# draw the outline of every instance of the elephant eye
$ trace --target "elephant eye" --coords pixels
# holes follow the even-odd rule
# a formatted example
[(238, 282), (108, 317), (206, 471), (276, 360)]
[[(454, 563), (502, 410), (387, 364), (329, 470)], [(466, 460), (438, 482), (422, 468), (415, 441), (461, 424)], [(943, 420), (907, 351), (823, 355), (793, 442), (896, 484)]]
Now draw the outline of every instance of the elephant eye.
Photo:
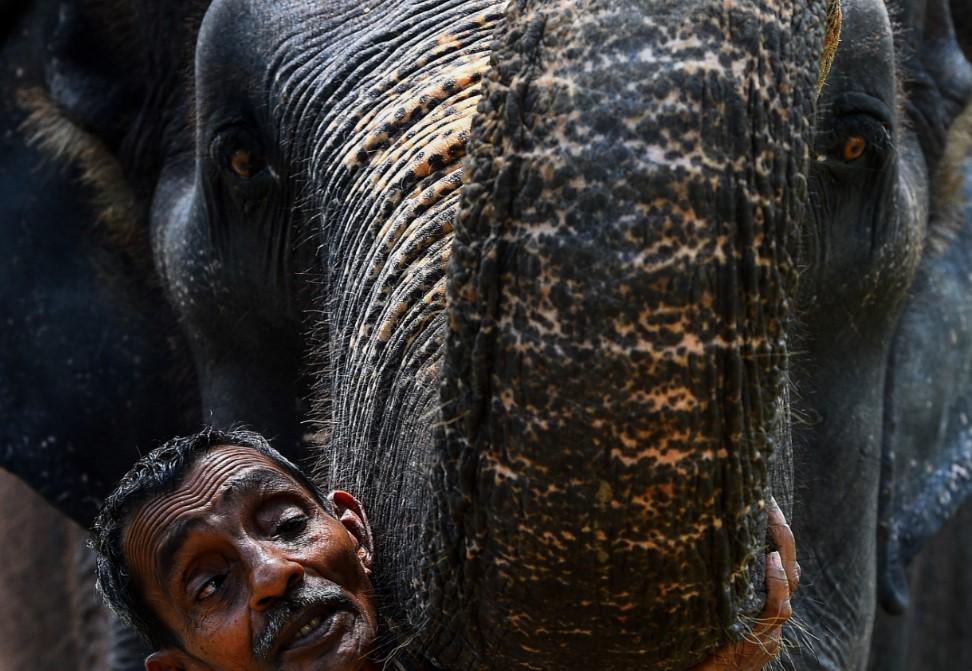
[(844, 161), (849, 162), (855, 161), (865, 154), (867, 147), (867, 143), (865, 139), (858, 135), (850, 135), (845, 141), (841, 150), (841, 155)]
[[(224, 171), (232, 180), (261, 181), (254, 179), (259, 176), (270, 173), (267, 156), (259, 140), (246, 128), (240, 125), (236, 125), (225, 129), (216, 134), (211, 145), (210, 154), (212, 160), (219, 170)], [(245, 187), (249, 190), (252, 185)]]
[(260, 154), (250, 149), (244, 148), (236, 148), (230, 155), (228, 161), (228, 166), (231, 171), (239, 177), (244, 178), (249, 178), (258, 173), (266, 166), (266, 162)]

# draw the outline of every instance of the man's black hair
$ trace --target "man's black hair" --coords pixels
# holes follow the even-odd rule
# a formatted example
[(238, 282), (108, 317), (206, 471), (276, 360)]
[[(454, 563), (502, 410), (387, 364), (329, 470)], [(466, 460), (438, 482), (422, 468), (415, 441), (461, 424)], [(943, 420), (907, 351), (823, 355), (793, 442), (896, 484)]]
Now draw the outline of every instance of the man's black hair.
[(291, 462), (271, 447), (260, 434), (244, 430), (224, 431), (208, 428), (194, 435), (174, 438), (138, 460), (104, 502), (92, 529), (91, 545), (97, 554), (97, 582), (99, 590), (112, 610), (157, 649), (169, 645), (179, 646), (179, 642), (148, 605), (133, 579), (123, 551), (123, 536), (126, 523), (133, 512), (150, 499), (175, 490), (196, 461), (215, 446), (230, 445), (250, 448), (266, 456), (310, 492), (326, 512), (331, 510), (319, 488)]

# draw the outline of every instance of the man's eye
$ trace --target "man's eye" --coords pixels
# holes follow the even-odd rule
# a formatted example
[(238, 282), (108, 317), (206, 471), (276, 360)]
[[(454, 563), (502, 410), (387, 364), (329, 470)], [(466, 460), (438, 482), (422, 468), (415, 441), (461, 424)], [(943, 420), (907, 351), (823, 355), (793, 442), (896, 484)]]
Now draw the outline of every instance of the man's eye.
[(308, 518), (303, 515), (294, 515), (283, 520), (278, 524), (274, 530), (274, 535), (282, 537), (292, 537), (302, 532), (307, 527)]
[(204, 583), (202, 585), (197, 593), (196, 598), (197, 601), (201, 601), (208, 598), (216, 593), (227, 577), (224, 573), (210, 578)]

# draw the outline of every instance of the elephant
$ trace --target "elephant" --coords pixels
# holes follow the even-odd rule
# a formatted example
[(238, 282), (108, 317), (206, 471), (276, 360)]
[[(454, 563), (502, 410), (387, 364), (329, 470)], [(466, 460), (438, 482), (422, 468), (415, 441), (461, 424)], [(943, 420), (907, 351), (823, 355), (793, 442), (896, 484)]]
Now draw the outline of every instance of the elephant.
[[(0, 103), (3, 156), (0, 163), (0, 234), (7, 258), (0, 281), (0, 306), (5, 326), (0, 336), (0, 465), (27, 481), (65, 514), (87, 526), (119, 475), (118, 463), (130, 461), (168, 436), (175, 426), (182, 431), (199, 423), (192, 369), (174, 313), (166, 304), (152, 266), (144, 202), (136, 195), (140, 186), (125, 165), (135, 159), (124, 133), (139, 112), (119, 73), (122, 64), (106, 58), (105, 51), (115, 54), (124, 37), (115, 33), (115, 22), (124, 19), (99, 3), (24, 3), (3, 44), (2, 76), (5, 95)], [(150, 158), (143, 146), (138, 160)]]
[(67, 658), (86, 668), (141, 670), (145, 649), (103, 606), (94, 589), (92, 560), (84, 547), (84, 531), (127, 464), (177, 430), (186, 431), (200, 422), (197, 389), (188, 350), (153, 268), (147, 220), (146, 177), (153, 163), (146, 126), (164, 121), (144, 118), (138, 106), (155, 109), (140, 81), (150, 60), (129, 41), (137, 19), (127, 3), (83, 2), (0, 2), (0, 162), (0, 245), (7, 256), (0, 273), (0, 466), (31, 484), (58, 512), (5, 477), (0, 493), (5, 554), (0, 579), (9, 613), (0, 624), (0, 668), (63, 669)]
[(86, 531), (58, 511), (10, 473), (0, 472), (0, 542), (6, 550), (3, 570), (0, 574), (0, 597), (6, 606), (0, 620), (0, 668), (39, 671), (60, 671), (67, 665), (78, 668), (112, 671), (135, 671), (142, 669), (147, 650), (131, 629), (106, 608), (95, 588), (93, 552), (88, 548)]
[[(914, 385), (906, 399), (924, 399), (904, 344), (915, 338), (906, 326), (940, 235), (955, 215), (932, 188), (968, 143), (946, 135), (972, 91), (945, 2), (843, 1), (843, 37), (827, 77), (826, 45), (834, 43), (834, 4), (717, 3), (570, 3), (552, 9), (537, 3), (288, 3), (224, 0), (211, 4), (197, 41), (195, 161), (167, 175), (153, 209), (156, 247), (171, 300), (203, 352), (221, 352), (221, 339), (250, 336), (232, 328), (233, 314), (281, 306), (304, 315), (304, 339), (315, 343), (321, 479), (375, 500), (373, 522), (386, 550), (378, 570), (385, 621), (398, 640), (446, 668), (628, 667), (684, 669), (728, 637), (740, 636), (759, 602), (762, 503), (770, 490), (790, 503), (806, 581), (793, 605), (799, 621), (782, 665), (800, 669), (864, 669), (877, 604), (903, 606), (902, 568), (955, 506), (913, 510), (943, 484), (919, 475), (964, 468), (968, 458), (951, 443), (917, 441), (920, 419), (903, 411), (896, 391)], [(894, 452), (914, 455), (914, 467), (891, 470)], [(968, 493), (965, 481), (953, 479), (955, 504)], [(965, 295), (953, 292), (935, 299), (962, 303)], [(315, 291), (309, 312), (302, 293)]]
[[(889, 543), (888, 563), (897, 560), (890, 592), (894, 598), (890, 612), (878, 620), (870, 668), (892, 671), (911, 668), (964, 668), (972, 663), (972, 649), (965, 643), (971, 634), (964, 615), (972, 598), (972, 587), (964, 571), (970, 564), (968, 539), (972, 529), (972, 502), (967, 501), (940, 537), (933, 540), (911, 566), (909, 582), (901, 571), (922, 544), (936, 529), (936, 521), (950, 516), (962, 502), (961, 492), (967, 487), (970, 450), (968, 434), (970, 359), (968, 294), (972, 286), (966, 269), (972, 261), (972, 160), (965, 151), (945, 159), (955, 167), (939, 189), (939, 199), (957, 204), (956, 216), (931, 241), (932, 247), (924, 258), (896, 334), (893, 390), (888, 422), (904, 428), (891, 434), (895, 441), (885, 446), (885, 468), (912, 485), (909, 492), (895, 488), (884, 501), (884, 510), (899, 509), (898, 514), (886, 517), (898, 526), (881, 525)], [(953, 124), (951, 146), (956, 149), (972, 131), (972, 107)], [(906, 610), (908, 582), (918, 585), (917, 605)], [(937, 462), (928, 455), (942, 451), (957, 453), (937, 468), (927, 468)]]
[[(59, 545), (43, 545), (21, 559), (32, 566), (73, 565), (80, 541), (76, 526), (89, 527), (103, 498), (137, 456), (177, 432), (187, 432), (201, 424), (203, 407), (190, 345), (163, 293), (151, 251), (149, 209), (165, 162), (178, 153), (190, 101), (184, 77), (207, 0), (154, 1), (150, 0), (64, 0), (57, 2), (0, 2), (0, 85), (6, 93), (0, 103), (0, 241), (9, 254), (0, 283), (0, 313), (5, 325), (0, 337), (0, 466), (26, 481), (67, 518), (55, 522), (73, 540)], [(142, 668), (145, 647), (126, 628), (102, 611), (91, 580), (51, 571), (48, 588), (37, 592), (31, 607), (61, 621), (63, 633), (75, 630), (73, 621), (96, 620), (105, 624), (80, 653), (114, 670)], [(289, 411), (261, 414), (259, 406), (246, 411), (247, 424), (281, 440), (288, 456), (298, 461), (306, 456), (300, 436), (300, 394), (290, 390), (299, 374), (291, 370), (287, 389), (278, 394)], [(51, 660), (52, 646), (34, 645), (45, 637), (5, 647), (0, 667), (61, 668), (62, 658)], [(41, 524), (55, 524), (48, 512), (25, 504), (12, 488), (0, 504), (27, 532)], [(9, 620), (0, 635), (13, 643), (25, 629)], [(68, 609), (58, 595), (76, 589), (81, 592)], [(217, 424), (220, 419), (207, 404), (206, 421)], [(4, 574), (14, 585), (17, 568), (11, 565)], [(75, 604), (94, 604), (79, 613)]]
[[(4, 158), (0, 165), (0, 235), (11, 256), (4, 268), (0, 309), (7, 326), (0, 337), (0, 417), (3, 421), (0, 465), (23, 479), (74, 521), (88, 528), (101, 501), (132, 461), (176, 432), (187, 432), (205, 421), (229, 426), (209, 402), (204, 404), (190, 342), (165, 298), (151, 249), (150, 208), (162, 171), (181, 151), (191, 97), (183, 79), (207, 0), (159, 3), (149, 0), (65, 0), (54, 3), (7, 3), (11, 26), (3, 42), (3, 88), (10, 93), (0, 107)], [(281, 440), (288, 457), (303, 460), (297, 371), (287, 370), (274, 355), (261, 353), (239, 363), (251, 367), (272, 360), (291, 382), (263, 407), (245, 408), (248, 425)], [(269, 350), (286, 349), (286, 343), (250, 326)]]
[[(836, 170), (832, 179), (842, 181), (843, 192), (825, 188), (827, 206), (839, 212), (826, 236), (834, 240), (822, 251), (828, 261), (813, 264), (832, 273), (810, 289), (826, 300), (836, 288), (843, 292), (830, 302), (804, 301), (813, 308), (802, 317), (805, 372), (795, 374), (795, 412), (807, 420), (794, 425), (794, 440), (808, 447), (796, 448), (797, 473), (801, 458), (823, 459), (828, 467), (811, 477), (797, 496), (794, 533), (805, 540), (801, 565), (811, 579), (796, 611), (818, 625), (812, 648), (822, 668), (865, 668), (868, 647), (860, 645), (851, 656), (838, 649), (842, 641), (868, 639), (876, 611), (871, 590), (845, 591), (846, 575), (865, 578), (864, 585), (877, 584), (877, 600), (886, 612), (900, 612), (907, 603), (904, 567), (968, 493), (967, 483), (924, 476), (924, 472), (951, 472), (969, 463), (958, 436), (930, 430), (935, 421), (960, 422), (963, 369), (972, 352), (964, 342), (949, 343), (943, 348), (921, 335), (933, 328), (936, 310), (964, 312), (967, 294), (953, 283), (951, 295), (929, 285), (929, 277), (955, 274), (955, 259), (943, 260), (937, 250), (964, 218), (955, 198), (936, 191), (934, 184), (960, 178), (963, 168), (946, 154), (967, 155), (970, 146), (963, 132), (949, 138), (947, 131), (968, 101), (969, 68), (949, 34), (946, 6), (888, 3), (888, 9), (897, 25), (914, 26), (894, 35), (902, 88), (893, 151), (897, 170), (861, 172), (854, 182)], [(851, 96), (839, 91), (845, 72), (862, 80), (876, 73), (865, 57), (844, 67), (840, 60), (854, 51), (839, 49), (830, 84), (834, 108)], [(860, 203), (861, 193), (895, 190), (897, 202)], [(928, 373), (936, 367), (956, 364), (955, 381)], [(867, 515), (866, 533), (851, 537), (846, 529)], [(952, 486), (952, 506), (931, 506), (929, 501), (944, 494)], [(885, 291), (879, 284), (902, 281), (910, 285), (904, 293)], [(839, 214), (842, 206), (861, 210), (867, 218)], [(891, 310), (880, 300), (906, 300)], [(879, 178), (898, 181), (898, 188), (881, 185)], [(857, 228), (839, 228), (856, 218)], [(921, 370), (921, 363), (933, 364), (933, 369)], [(848, 19), (855, 7), (846, 3)], [(825, 88), (821, 107), (829, 102)], [(826, 320), (812, 315), (830, 313)], [(914, 514), (927, 505), (924, 516)]]
[[(912, 515), (915, 502), (937, 491), (914, 467), (891, 469), (896, 449), (940, 473), (964, 464), (954, 444), (914, 444), (910, 421), (887, 391), (920, 384), (896, 344), (915, 337), (904, 325), (938, 235), (952, 216), (930, 187), (963, 141), (945, 135), (970, 95), (968, 64), (958, 50), (946, 2), (844, 0), (841, 44), (827, 73), (839, 15), (834, 2), (667, 3), (399, 2), (216, 1), (208, 8), (195, 46), (194, 124), (172, 139), (151, 202), (151, 240), (156, 269), (193, 352), (204, 414), (223, 423), (277, 415), (271, 426), (293, 424), (297, 367), (313, 382), (322, 479), (373, 500), (383, 617), (396, 642), (447, 668), (686, 668), (727, 639), (741, 636), (760, 606), (764, 503), (770, 492), (789, 504), (806, 579), (793, 607), (800, 621), (782, 664), (795, 669), (863, 669), (877, 600), (893, 609), (903, 604), (902, 566), (954, 508), (936, 507), (925, 520)], [(956, 479), (955, 504), (968, 493)]]

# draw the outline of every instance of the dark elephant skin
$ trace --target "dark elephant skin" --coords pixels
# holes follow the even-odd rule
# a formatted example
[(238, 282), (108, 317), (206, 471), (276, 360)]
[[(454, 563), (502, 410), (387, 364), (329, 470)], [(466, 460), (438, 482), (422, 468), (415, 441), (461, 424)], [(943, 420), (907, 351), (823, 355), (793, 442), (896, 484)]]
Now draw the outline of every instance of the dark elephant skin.
[[(867, 664), (868, 642), (877, 603), (900, 608), (900, 576), (911, 555), (903, 556), (889, 529), (915, 539), (915, 551), (955, 508), (929, 508), (926, 521), (908, 515), (903, 508), (940, 495), (945, 483), (918, 475), (926, 468), (937, 471), (960, 467), (965, 457), (945, 444), (924, 440), (917, 416), (899, 416), (896, 385), (908, 380), (913, 404), (931, 404), (944, 413), (929, 385), (944, 385), (908, 368), (896, 351), (918, 351), (948, 367), (942, 347), (902, 346), (899, 319), (905, 303), (929, 305), (926, 299), (909, 297), (909, 291), (922, 292), (920, 262), (927, 265), (937, 233), (949, 226), (951, 215), (931, 186), (942, 168), (948, 128), (969, 95), (969, 69), (954, 40), (939, 39), (950, 32), (946, 5), (931, 3), (887, 3), (887, 10), (905, 30), (892, 31), (882, 2), (845, 2), (841, 47), (819, 102), (816, 153), (818, 160), (810, 183), (811, 225), (806, 228), (800, 304), (800, 326), (792, 368), (796, 486), (792, 519), (805, 580), (793, 607), (808, 629), (795, 628), (789, 663), (796, 669), (861, 669)], [(864, 138), (868, 149), (854, 161), (844, 161), (849, 137)], [(894, 472), (888, 465), (899, 451), (914, 457), (912, 470)], [(967, 300), (965, 291), (957, 291), (933, 309), (950, 310), (951, 302)], [(891, 508), (891, 498), (906, 504)], [(956, 504), (966, 494), (956, 490)]]
[[(795, 297), (797, 235), (807, 176), (814, 99), (827, 7), (744, 2), (724, 16), (721, 3), (700, 3), (689, 19), (662, 3), (611, 10), (580, 3), (559, 13), (524, 2), (508, 9), (492, 3), (263, 3), (231, 1), (212, 4), (201, 29), (196, 57), (196, 163), (175, 165), (155, 202), (156, 249), (169, 291), (187, 327), (208, 337), (215, 296), (232, 306), (241, 268), (252, 283), (240, 300), (257, 312), (291, 307), (276, 293), (311, 239), (320, 270), (316, 331), (325, 480), (364, 495), (382, 548), (378, 570), (385, 621), (413, 647), (448, 668), (685, 668), (725, 640), (740, 636), (761, 604), (761, 556), (769, 466), (788, 420), (784, 402), (788, 305)], [(697, 162), (668, 166), (665, 156), (672, 128), (708, 127)], [(725, 63), (706, 64), (704, 51), (667, 36), (682, 22), (713, 25), (704, 39), (726, 51)], [(481, 77), (491, 72), (473, 129), (471, 158), (460, 168)], [(651, 162), (629, 149), (634, 142), (646, 148)], [(569, 93), (596, 89), (605, 93), (589, 98)], [(681, 61), (705, 65), (685, 75)], [(581, 77), (587, 62), (603, 64)], [(557, 150), (572, 139), (575, 153)]]
[[(196, 29), (207, 4), (204, 0), (153, 1), (74, 0), (48, 3), (0, 3), (2, 99), (0, 103), (0, 242), (9, 255), (0, 280), (0, 353), (0, 465), (19, 476), (75, 522), (88, 527), (101, 500), (135, 458), (174, 433), (193, 431), (200, 423), (200, 395), (190, 349), (168, 303), (152, 256), (148, 215), (164, 163), (192, 154), (188, 90), (182, 79), (191, 62)], [(234, 401), (240, 414), (219, 414), (207, 403), (207, 423), (246, 424), (279, 439), (278, 445), (294, 459), (302, 458), (296, 364), (256, 372), (266, 383), (276, 375), (287, 383), (275, 389), (265, 406)], [(116, 620), (91, 635), (80, 655), (98, 649), (101, 669), (141, 669), (145, 648)], [(43, 668), (48, 652), (20, 641), (6, 650), (16, 657), (0, 658), (0, 668)], [(47, 607), (65, 632), (81, 616), (73, 605), (37, 598), (37, 609)], [(253, 331), (268, 352), (290, 350), (266, 332)], [(50, 572), (44, 593), (58, 594), (65, 576)], [(31, 629), (22, 627), (3, 631), (4, 641), (15, 642)], [(282, 360), (260, 350), (250, 355), (262, 364)], [(101, 608), (92, 584), (84, 584), (90, 602)], [(237, 314), (233, 326), (248, 326)], [(75, 547), (58, 547), (73, 557)], [(43, 561), (31, 553), (24, 560)], [(290, 327), (291, 341), (300, 330)]]
[[(882, 529), (887, 540), (887, 563), (897, 568), (890, 575), (891, 614), (879, 614), (872, 644), (871, 669), (890, 670), (964, 668), (972, 665), (972, 628), (966, 615), (972, 599), (972, 583), (967, 574), (972, 561), (968, 540), (972, 531), (972, 501), (968, 503), (919, 555), (908, 572), (908, 585), (901, 571), (922, 543), (961, 502), (969, 487), (972, 446), (970, 439), (970, 376), (972, 372), (972, 303), (972, 281), (967, 270), (972, 261), (972, 160), (966, 158), (972, 133), (972, 108), (968, 108), (953, 126), (949, 137), (953, 155), (947, 156), (939, 188), (939, 201), (949, 206), (938, 230), (934, 232), (896, 335), (891, 393), (892, 412), (888, 416), (891, 440), (885, 446), (886, 470), (910, 486), (889, 490), (884, 509), (891, 511)], [(949, 455), (948, 460), (928, 459), (935, 452)]]
[[(7, 327), (0, 336), (0, 417), (3, 421), (0, 465), (18, 475), (79, 524), (90, 525), (99, 503), (134, 459), (172, 434), (194, 430), (201, 420), (223, 427), (245, 424), (277, 439), (283, 451), (299, 461), (303, 456), (298, 361), (300, 329), (291, 322), (279, 338), (280, 327), (265, 328), (239, 311), (220, 323), (215, 305), (209, 321), (261, 347), (230, 349), (230, 337), (219, 354), (199, 348), (195, 329), (186, 340), (168, 300), (158, 274), (167, 272), (152, 259), (149, 212), (163, 169), (192, 154), (189, 89), (183, 81), (206, 0), (184, 0), (174, 3), (73, 0), (29, 5), (4, 44), (4, 90), (12, 92), (0, 104), (5, 154), (0, 167), (0, 219), (5, 248), (13, 250), (1, 284), (0, 304)], [(242, 370), (263, 380), (262, 386), (250, 385)]]
[(967, 58), (972, 58), (972, 7), (964, 0), (952, 0), (951, 4), (952, 14), (954, 19), (956, 36), (965, 53)]
[[(152, 260), (148, 211), (164, 164), (192, 154), (189, 106), (182, 75), (189, 69), (196, 29), (207, 2), (197, 0), (161, 3), (75, 0), (56, 3), (4, 3), (2, 89), (10, 94), (0, 101), (3, 155), (0, 165), (0, 228), (10, 261), (4, 268), (0, 308), (6, 327), (0, 336), (0, 417), (3, 421), (1, 465), (22, 478), (77, 523), (88, 526), (104, 496), (134, 459), (176, 431), (185, 433), (198, 427), (200, 402), (215, 385), (202, 364), (199, 379)], [(261, 399), (248, 392), (247, 380), (234, 380), (238, 394), (209, 394), (232, 399), (236, 414), (221, 413), (207, 402), (206, 422), (230, 426), (244, 423), (278, 439), (278, 446), (294, 459), (301, 460), (299, 371), (286, 343), (235, 314), (226, 329), (243, 328), (262, 347), (250, 351), (249, 371), (264, 382), (283, 380)], [(106, 669), (141, 669), (145, 649), (116, 621), (87, 645), (105, 650)], [(23, 645), (14, 666), (40, 667), (42, 659), (30, 660)], [(50, 609), (65, 622), (78, 614), (58, 603)], [(301, 331), (291, 324), (287, 344)], [(62, 576), (51, 576), (51, 590), (56, 590)], [(233, 359), (227, 348), (221, 361)]]
[(118, 131), (137, 115), (115, 63), (104, 54), (118, 46), (117, 15), (104, 24), (81, 3), (37, 3), (24, 12), (3, 46), (1, 73), (5, 95), (0, 102), (2, 157), (0, 161), (0, 233), (7, 256), (0, 280), (0, 310), (4, 323), (0, 343), (0, 465), (24, 479), (53, 504), (82, 525), (90, 524), (98, 505), (130, 462), (170, 434), (173, 426), (194, 426), (195, 385), (173, 312), (167, 308), (152, 267), (144, 205), (138, 201), (138, 184), (124, 178), (128, 139)]
[[(463, 3), (361, 7), (219, 1), (210, 8), (197, 48), (197, 165), (174, 171), (154, 216), (170, 283), (201, 291), (192, 262), (201, 252), (232, 279), (234, 262), (263, 278), (269, 261), (253, 256), (253, 229), (264, 231), (266, 255), (275, 259), (285, 234), (301, 264), (307, 239), (319, 236), (320, 309), (309, 317), (317, 329), (324, 479), (365, 495), (386, 552), (380, 559), (385, 617), (393, 629), (448, 668), (521, 668), (544, 664), (683, 668), (728, 635), (758, 606), (759, 501), (767, 490), (769, 464), (785, 454), (792, 428), (797, 476), (792, 509), (807, 580), (794, 606), (800, 619), (783, 665), (800, 669), (862, 669), (878, 597), (890, 608), (900, 599), (901, 538), (917, 547), (955, 508), (939, 507), (918, 521), (890, 502), (935, 495), (939, 484), (887, 467), (909, 429), (901, 422), (885, 431), (886, 417), (894, 414), (894, 341), (912, 282), (945, 219), (930, 187), (947, 147), (946, 131), (968, 95), (968, 66), (958, 49), (944, 2), (891, 4), (900, 31), (893, 31), (883, 2), (845, 1), (843, 41), (814, 117), (811, 113), (824, 17), (788, 17), (807, 42), (787, 43), (771, 25), (761, 25), (773, 76), (787, 79), (790, 99), (743, 102), (773, 86), (764, 82), (743, 94), (720, 78), (694, 88), (678, 73), (646, 76), (622, 54), (663, 52), (670, 63), (700, 55), (659, 39), (665, 29), (635, 31), (586, 6), (559, 9), (575, 22), (517, 3), (499, 20), (499, 5)], [(747, 167), (729, 178), (693, 181), (711, 165), (679, 159), (700, 142), (723, 161)], [(470, 111), (489, 50), (493, 59), (459, 190), (457, 158), (464, 153)], [(740, 29), (731, 41), (714, 29), (713, 36), (745, 75), (753, 34)], [(917, 456), (919, 467), (948, 468), (963, 457), (949, 446), (935, 443)], [(205, 316), (180, 307), (189, 330), (206, 330)], [(677, 143), (664, 124), (707, 131)], [(241, 150), (259, 170), (236, 172), (231, 158)], [(579, 76), (589, 62), (612, 64), (611, 71)], [(184, 240), (214, 241), (203, 253)], [(644, 12), (671, 20), (662, 5)]]
[(29, 4), (30, 0), (0, 0), (0, 42), (6, 42), (9, 34), (19, 23), (20, 17), (25, 11)]
[(150, 250), (144, 188), (136, 173), (158, 162), (129, 130), (138, 125), (143, 87), (128, 89), (145, 64), (125, 48), (136, 18), (117, 3), (3, 3), (0, 89), (0, 245), (7, 253), (0, 280), (0, 465), (26, 481), (67, 517), (62, 516), (19, 486), (7, 483), (0, 494), (4, 526), (2, 582), (8, 615), (0, 625), (0, 669), (61, 669), (73, 666), (129, 671), (141, 668), (146, 648), (107, 613), (94, 589), (91, 566), (75, 565), (86, 528), (102, 499), (133, 460), (169, 436), (174, 425), (188, 431), (198, 423), (198, 398), (187, 349), (155, 275)]

